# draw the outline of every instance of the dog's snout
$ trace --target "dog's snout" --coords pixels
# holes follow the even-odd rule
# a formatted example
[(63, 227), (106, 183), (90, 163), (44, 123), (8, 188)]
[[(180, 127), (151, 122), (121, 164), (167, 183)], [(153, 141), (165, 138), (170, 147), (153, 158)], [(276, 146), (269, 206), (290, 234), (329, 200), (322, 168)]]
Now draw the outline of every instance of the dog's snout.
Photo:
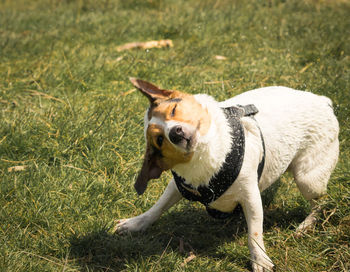
[(169, 137), (170, 141), (174, 143), (174, 144), (178, 144), (183, 138), (184, 140), (185, 134), (182, 127), (180, 126), (175, 126), (170, 130), (169, 135)]

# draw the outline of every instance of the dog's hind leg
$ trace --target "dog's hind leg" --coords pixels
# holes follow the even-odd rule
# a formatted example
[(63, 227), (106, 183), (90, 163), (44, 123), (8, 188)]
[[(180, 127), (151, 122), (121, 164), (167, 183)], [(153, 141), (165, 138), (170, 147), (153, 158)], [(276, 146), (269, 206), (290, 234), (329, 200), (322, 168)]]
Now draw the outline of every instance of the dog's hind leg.
[(322, 210), (322, 204), (321, 204), (319, 199), (315, 200), (310, 200), (311, 210), (310, 214), (307, 216), (303, 222), (299, 224), (299, 225), (296, 229), (295, 235), (296, 237), (300, 237), (309, 230), (315, 225)]
[(310, 203), (312, 208), (311, 212), (296, 230), (296, 234), (300, 235), (314, 226), (322, 209), (321, 197), (325, 195), (327, 191), (327, 185), (331, 174), (337, 162), (339, 151), (339, 143), (337, 137), (334, 141), (327, 145), (322, 147), (318, 146), (304, 150), (292, 163), (291, 167), (297, 186), (302, 194)]

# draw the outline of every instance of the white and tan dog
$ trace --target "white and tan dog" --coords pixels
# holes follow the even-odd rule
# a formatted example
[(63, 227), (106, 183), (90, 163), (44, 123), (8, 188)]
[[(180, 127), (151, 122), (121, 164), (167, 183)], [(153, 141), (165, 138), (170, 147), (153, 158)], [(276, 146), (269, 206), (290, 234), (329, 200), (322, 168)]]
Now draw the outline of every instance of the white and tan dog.
[[(237, 204), (242, 205), (248, 227), (248, 244), (250, 251), (253, 271), (271, 271), (273, 264), (265, 251), (263, 239), (263, 208), (260, 193), (272, 184), (288, 169), (293, 173), (297, 186), (304, 197), (309, 200), (313, 208), (312, 212), (298, 228), (299, 232), (304, 231), (315, 223), (318, 210), (315, 206), (316, 200), (326, 193), (328, 181), (337, 161), (339, 149), (338, 134), (339, 128), (337, 120), (333, 112), (331, 100), (326, 97), (284, 87), (268, 87), (249, 91), (222, 102), (218, 102), (208, 95), (203, 94), (191, 95), (176, 91), (164, 90), (142, 80), (131, 78), (133, 85), (143, 93), (151, 102), (144, 118), (147, 148), (142, 168), (135, 184), (136, 191), (141, 194), (145, 191), (148, 180), (159, 177), (164, 170), (172, 169), (174, 174), (182, 178), (189, 191), (208, 186), (212, 178), (218, 174), (231, 150), (233, 138), (233, 132), (223, 108), (241, 105), (254, 104), (258, 112), (254, 112), (254, 118), (242, 115), (239, 120), (244, 132), (244, 152), (239, 173), (226, 191), (207, 205), (208, 208), (227, 213), (233, 211)], [(136, 217), (118, 221), (116, 228), (117, 233), (131, 232), (144, 230), (162, 215), (161, 214), (180, 200), (182, 196), (173, 178), (156, 204), (148, 211)], [(263, 159), (264, 165), (260, 178), (257, 170)]]

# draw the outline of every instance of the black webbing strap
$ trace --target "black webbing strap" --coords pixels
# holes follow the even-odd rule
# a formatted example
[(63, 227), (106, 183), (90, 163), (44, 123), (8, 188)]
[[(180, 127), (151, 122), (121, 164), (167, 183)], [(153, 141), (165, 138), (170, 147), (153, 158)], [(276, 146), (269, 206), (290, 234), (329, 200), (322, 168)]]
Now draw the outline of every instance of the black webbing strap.
[[(252, 104), (241, 106), (241, 105), (224, 108), (223, 109), (227, 119), (231, 127), (231, 131), (232, 143), (231, 150), (227, 155), (223, 165), (219, 171), (209, 182), (209, 186), (200, 186), (197, 188), (192, 187), (191, 185), (186, 183), (185, 179), (179, 176), (176, 172), (172, 171), (173, 176), (178, 189), (183, 196), (185, 198), (192, 201), (198, 201), (205, 205), (209, 214), (216, 218), (223, 219), (232, 215), (232, 213), (226, 213), (210, 208), (208, 204), (219, 198), (236, 180), (240, 172), (242, 165), (244, 156), (245, 144), (244, 130), (241, 124), (240, 119), (245, 116), (249, 116), (253, 118), (256, 113), (258, 113), (258, 109)], [(258, 166), (257, 173), (258, 171), (258, 181), (259, 181), (264, 168), (265, 158), (265, 146), (261, 130), (259, 127), (263, 148), (263, 157)]]

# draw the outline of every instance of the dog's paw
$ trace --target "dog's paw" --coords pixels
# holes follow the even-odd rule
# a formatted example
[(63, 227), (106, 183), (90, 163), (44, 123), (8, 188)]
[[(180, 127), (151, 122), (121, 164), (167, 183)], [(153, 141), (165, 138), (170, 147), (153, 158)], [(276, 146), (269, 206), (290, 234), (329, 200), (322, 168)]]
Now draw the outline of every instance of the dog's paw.
[(275, 266), (271, 263), (260, 265), (256, 263), (253, 263), (252, 266), (252, 271), (255, 272), (272, 272), (274, 267)]
[(264, 256), (258, 260), (254, 261), (252, 261), (252, 271), (255, 272), (272, 272), (274, 269), (274, 265), (272, 261), (271, 261), (269, 257), (265, 256)]
[(295, 232), (294, 237), (299, 238), (303, 236), (308, 232), (312, 230), (316, 224), (318, 220), (318, 215), (320, 212), (321, 211), (314, 209), (306, 218), (297, 228)]
[(123, 234), (133, 232), (137, 232), (145, 230), (149, 225), (147, 219), (142, 216), (133, 217), (133, 218), (117, 220), (116, 223), (115, 227), (112, 229), (112, 233), (121, 234)]

